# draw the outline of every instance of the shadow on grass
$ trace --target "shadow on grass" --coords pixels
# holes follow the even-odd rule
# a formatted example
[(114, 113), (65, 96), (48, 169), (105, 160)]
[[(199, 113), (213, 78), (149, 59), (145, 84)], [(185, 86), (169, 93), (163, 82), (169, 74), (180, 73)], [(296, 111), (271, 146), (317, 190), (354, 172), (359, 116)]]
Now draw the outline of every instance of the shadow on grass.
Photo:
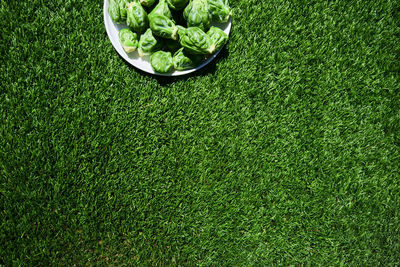
[(166, 77), (168, 76), (159, 76), (151, 74), (148, 73), (136, 68), (130, 64), (126, 61), (120, 56), (124, 63), (126, 65), (140, 74), (146, 76), (156, 79), (158, 83), (162, 86), (168, 85), (177, 81), (184, 80), (186, 80), (191, 77), (204, 76), (215, 73), (217, 64), (222, 60), (228, 57), (229, 55), (229, 49), (228, 51), (226, 44), (221, 51), (214, 60), (210, 62), (210, 63), (199, 70), (193, 72), (186, 75), (178, 76)]

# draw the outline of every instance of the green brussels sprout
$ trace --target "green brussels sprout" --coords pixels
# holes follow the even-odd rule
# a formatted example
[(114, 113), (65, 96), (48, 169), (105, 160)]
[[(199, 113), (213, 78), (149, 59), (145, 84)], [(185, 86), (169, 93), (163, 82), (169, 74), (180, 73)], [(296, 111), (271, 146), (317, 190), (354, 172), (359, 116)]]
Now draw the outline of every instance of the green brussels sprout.
[(201, 28), (195, 27), (190, 27), (184, 30), (181, 29), (179, 32), (181, 46), (182, 45), (185, 49), (186, 47), (186, 51), (192, 54), (210, 54), (214, 53), (215, 49), (215, 45), (212, 42), (209, 36), (200, 29)]
[(118, 0), (119, 2), (119, 6), (120, 18), (121, 22), (126, 22), (127, 16), (127, 5), (129, 4), (129, 0)]
[(119, 33), (119, 39), (121, 44), (123, 48), (126, 53), (130, 53), (136, 50), (138, 46), (137, 34), (128, 29), (121, 29)]
[(211, 14), (209, 11), (209, 6), (207, 0), (191, 0), (189, 4), (185, 9), (183, 15), (185, 19), (187, 22), (187, 26), (190, 27), (198, 27), (204, 31), (208, 30), (210, 26), (211, 18)]
[(178, 49), (182, 47), (181, 46), (179, 42), (179, 41), (174, 40), (170, 39), (165, 39), (164, 42), (165, 46), (168, 51), (174, 52), (178, 50)]
[(153, 16), (154, 14), (158, 14), (163, 15), (167, 17), (172, 20), (172, 14), (169, 8), (167, 2), (166, 4), (166, 0), (160, 0), (159, 2), (151, 12), (150, 11), (149, 17)]
[(138, 53), (140, 57), (142, 57), (150, 54), (162, 48), (162, 43), (153, 36), (151, 29), (147, 29), (145, 33), (140, 36), (140, 39), (138, 45)]
[(228, 0), (208, 0), (208, 3), (210, 8), (210, 12), (212, 16), (212, 19), (217, 21), (218, 22), (227, 22), (232, 13), (229, 5)]
[(172, 56), (170, 52), (158, 51), (154, 53), (153, 53), (150, 58), (150, 62), (153, 69), (157, 72), (162, 73), (166, 73), (170, 72), (173, 68), (174, 64), (173, 66)]
[(185, 29), (184, 27), (180, 25), (176, 25), (178, 29), (178, 33), (179, 37), (181, 33), (182, 34), (186, 31), (186, 27)]
[(119, 1), (120, 0), (109, 0), (108, 11), (109, 14), (112, 20), (118, 23), (121, 22), (120, 8)]
[(150, 18), (150, 27), (154, 34), (160, 37), (176, 40), (178, 36), (177, 35), (178, 29), (174, 22), (166, 16), (158, 14), (153, 14)]
[(180, 10), (184, 8), (188, 4), (189, 0), (167, 0), (169, 7), (174, 10)]
[(134, 1), (128, 4), (127, 7), (127, 25), (133, 30), (138, 33), (140, 33), (144, 31), (148, 26), (148, 17), (146, 12), (142, 6), (140, 4), (138, 0), (134, 0)]
[(212, 26), (208, 32), (207, 31), (207, 35), (210, 37), (212, 44), (216, 45), (215, 46), (215, 50), (219, 50), (220, 49), (227, 43), (228, 39), (228, 35), (221, 29), (217, 27)]
[(143, 6), (148, 7), (152, 6), (155, 2), (155, 0), (140, 0), (140, 4)]
[(175, 69), (180, 70), (185, 70), (190, 69), (195, 67), (200, 63), (202, 59), (202, 55), (192, 55), (188, 54), (185, 50), (185, 48), (181, 48), (174, 54), (173, 58), (173, 62)]

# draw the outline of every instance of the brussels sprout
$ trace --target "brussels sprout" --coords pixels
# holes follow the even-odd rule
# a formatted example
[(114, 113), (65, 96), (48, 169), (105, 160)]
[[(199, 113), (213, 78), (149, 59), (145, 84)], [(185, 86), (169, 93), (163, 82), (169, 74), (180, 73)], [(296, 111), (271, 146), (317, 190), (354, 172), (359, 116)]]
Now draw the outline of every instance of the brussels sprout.
[(228, 40), (228, 36), (224, 31), (217, 27), (212, 26), (208, 32), (207, 31), (207, 35), (210, 37), (212, 44), (216, 45), (215, 46), (215, 50), (218, 50), (224, 46)]
[(150, 62), (153, 69), (157, 72), (161, 73), (165, 73), (170, 72), (173, 68), (174, 64), (173, 66), (172, 56), (170, 52), (158, 51), (154, 53), (153, 53), (150, 58)]
[(178, 50), (178, 49), (182, 47), (181, 46), (179, 42), (179, 41), (174, 40), (170, 39), (165, 39), (164, 42), (165, 46), (168, 51), (174, 52)]
[(160, 37), (176, 40), (177, 39), (177, 35), (178, 29), (174, 22), (166, 16), (158, 14), (153, 14), (150, 18), (150, 27), (154, 34)]
[(184, 29), (184, 27), (180, 25), (176, 25), (178, 29), (178, 33), (179, 37), (180, 35), (185, 33), (186, 29), (185, 27)]
[(136, 32), (140, 33), (144, 31), (148, 26), (148, 17), (146, 12), (144, 9), (137, 0), (134, 0), (134, 1), (128, 4), (127, 7), (127, 25)]
[(172, 15), (167, 3), (166, 4), (166, 0), (160, 0), (159, 2), (151, 12), (150, 11), (149, 17), (153, 16), (154, 14), (158, 14), (163, 15), (167, 17), (172, 20)]
[(215, 50), (215, 46), (211, 41), (210, 37), (199, 28), (197, 27), (189, 27), (188, 29), (182, 30), (179, 31), (180, 41), (181, 45), (186, 48), (186, 51), (192, 54), (212, 54)]
[(155, 2), (155, 0), (140, 0), (140, 4), (143, 6), (148, 7), (152, 6)]
[(108, 12), (112, 20), (119, 23), (120, 21), (121, 23), (121, 19), (120, 10), (119, 1), (117, 0), (109, 0)]
[(118, 0), (119, 2), (119, 6), (120, 18), (121, 22), (126, 22), (127, 16), (127, 5), (129, 4), (129, 0)]
[(180, 10), (184, 8), (188, 4), (189, 0), (167, 0), (169, 7), (174, 10)]
[(208, 0), (208, 3), (210, 8), (210, 12), (212, 16), (212, 19), (217, 21), (218, 22), (227, 22), (232, 13), (230, 8), (229, 5), (228, 0)]
[(202, 55), (192, 55), (188, 54), (185, 50), (185, 48), (181, 48), (174, 54), (173, 58), (173, 62), (175, 69), (179, 70), (183, 70), (190, 69), (195, 67), (200, 63), (202, 59)]
[(122, 46), (126, 53), (130, 53), (136, 50), (138, 46), (137, 34), (128, 29), (121, 29), (119, 33), (119, 39)]
[(140, 39), (138, 45), (138, 53), (140, 57), (147, 56), (145, 55), (150, 55), (151, 53), (161, 49), (162, 45), (160, 41), (155, 38), (152, 33), (151, 29), (147, 29), (145, 33), (140, 36)]
[(187, 26), (190, 27), (198, 27), (204, 31), (208, 30), (211, 20), (211, 15), (209, 11), (209, 6), (207, 0), (191, 0), (189, 4), (185, 9), (183, 15), (185, 19), (187, 22)]

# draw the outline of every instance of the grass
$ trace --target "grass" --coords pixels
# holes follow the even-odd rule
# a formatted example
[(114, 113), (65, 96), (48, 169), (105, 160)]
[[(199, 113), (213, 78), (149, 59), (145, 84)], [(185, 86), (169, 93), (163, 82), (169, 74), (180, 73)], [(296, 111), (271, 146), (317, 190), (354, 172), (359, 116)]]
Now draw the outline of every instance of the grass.
[(400, 3), (394, 0), (354, 1), (265, 1), (245, 0), (231, 1), (234, 13), (234, 25), (229, 43), (215, 62), (195, 74), (180, 78), (160, 78), (144, 74), (125, 63), (113, 49), (103, 26), (102, 1), (55, 0), (51, 1), (0, 1), (1, 66), (0, 115), (0, 265), (232, 265), (397, 265), (400, 261), (400, 66)]

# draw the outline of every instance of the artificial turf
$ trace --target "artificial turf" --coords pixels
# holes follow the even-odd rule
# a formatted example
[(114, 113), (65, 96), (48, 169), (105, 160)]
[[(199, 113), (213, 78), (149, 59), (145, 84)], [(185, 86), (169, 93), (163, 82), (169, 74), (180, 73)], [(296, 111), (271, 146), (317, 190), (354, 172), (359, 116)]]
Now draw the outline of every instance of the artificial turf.
[(103, 25), (103, 1), (54, 0), (6, 1), (0, 1), (0, 83), (0, 265), (212, 265), (216, 266), (287, 265), (397, 265), (400, 261), (400, 94), (400, 2), (395, 0), (312, 1), (280, 1), (230, 0), (234, 16), (230, 40), (215, 62), (197, 73), (180, 78), (160, 78), (142, 73), (129, 65), (114, 51)]

